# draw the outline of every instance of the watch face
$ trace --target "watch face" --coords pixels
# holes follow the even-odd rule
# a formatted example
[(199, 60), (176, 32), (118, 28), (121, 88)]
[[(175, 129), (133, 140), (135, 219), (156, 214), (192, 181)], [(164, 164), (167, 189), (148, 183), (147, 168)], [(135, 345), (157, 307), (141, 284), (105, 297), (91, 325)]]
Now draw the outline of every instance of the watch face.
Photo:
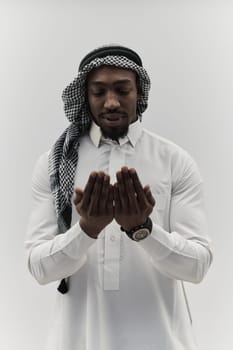
[(149, 229), (145, 228), (141, 229), (140, 229), (133, 233), (132, 238), (133, 240), (138, 241), (139, 241), (147, 237), (150, 233)]

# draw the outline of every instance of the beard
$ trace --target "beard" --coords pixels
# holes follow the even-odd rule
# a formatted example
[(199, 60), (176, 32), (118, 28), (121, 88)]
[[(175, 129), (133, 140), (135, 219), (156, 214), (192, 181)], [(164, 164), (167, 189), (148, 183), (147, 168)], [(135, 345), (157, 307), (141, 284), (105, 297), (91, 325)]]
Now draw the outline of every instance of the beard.
[(118, 127), (105, 127), (101, 126), (100, 128), (103, 135), (106, 138), (113, 139), (111, 140), (118, 141), (120, 137), (121, 138), (122, 138), (127, 135), (128, 131), (129, 125), (124, 125), (126, 126)]

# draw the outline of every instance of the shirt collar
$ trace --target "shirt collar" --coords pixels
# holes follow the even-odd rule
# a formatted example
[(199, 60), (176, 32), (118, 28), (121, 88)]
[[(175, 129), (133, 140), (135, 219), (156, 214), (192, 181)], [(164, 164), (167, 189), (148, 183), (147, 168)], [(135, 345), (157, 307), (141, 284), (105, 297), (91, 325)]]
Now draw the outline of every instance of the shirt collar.
[[(133, 123), (129, 125), (128, 134), (124, 137), (119, 139), (119, 142), (120, 146), (128, 142), (129, 141), (134, 148), (142, 132), (142, 126), (140, 121), (139, 119)], [(114, 142), (110, 140), (103, 137), (102, 133), (98, 125), (97, 125), (93, 120), (91, 126), (89, 133), (89, 135), (93, 143), (96, 147), (100, 147), (101, 142), (106, 142), (106, 140), (109, 140), (110, 142)]]

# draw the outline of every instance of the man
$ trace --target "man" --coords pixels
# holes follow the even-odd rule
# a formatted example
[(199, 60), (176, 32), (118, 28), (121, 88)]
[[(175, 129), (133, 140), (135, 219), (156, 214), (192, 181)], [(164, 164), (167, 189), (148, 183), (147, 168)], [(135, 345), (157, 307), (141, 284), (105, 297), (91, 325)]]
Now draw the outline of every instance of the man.
[(30, 272), (42, 284), (60, 281), (56, 298), (56, 313), (50, 334), (48, 348), (56, 350), (161, 350), (196, 349), (191, 326), (191, 318), (182, 281), (198, 283), (203, 279), (212, 261), (210, 242), (207, 235), (203, 204), (202, 181), (193, 159), (178, 146), (142, 128), (141, 117), (147, 106), (150, 81), (138, 54), (127, 47), (111, 45), (92, 50), (80, 63), (78, 76), (63, 92), (66, 115), (71, 123), (50, 151), (39, 158), (33, 177), (33, 203), (26, 244)]

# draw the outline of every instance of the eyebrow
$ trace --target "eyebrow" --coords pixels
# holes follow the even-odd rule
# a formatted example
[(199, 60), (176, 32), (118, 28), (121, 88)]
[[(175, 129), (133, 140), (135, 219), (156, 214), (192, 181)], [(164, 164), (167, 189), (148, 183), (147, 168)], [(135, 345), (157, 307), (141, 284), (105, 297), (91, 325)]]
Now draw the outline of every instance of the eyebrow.
[[(128, 84), (132, 83), (132, 81), (128, 79), (122, 79), (118, 80), (114, 82), (113, 81), (113, 85), (122, 84)], [(90, 81), (89, 83), (92, 85), (97, 85), (95, 86), (102, 85), (109, 85), (105, 83), (106, 82), (95, 80), (97, 81)]]

